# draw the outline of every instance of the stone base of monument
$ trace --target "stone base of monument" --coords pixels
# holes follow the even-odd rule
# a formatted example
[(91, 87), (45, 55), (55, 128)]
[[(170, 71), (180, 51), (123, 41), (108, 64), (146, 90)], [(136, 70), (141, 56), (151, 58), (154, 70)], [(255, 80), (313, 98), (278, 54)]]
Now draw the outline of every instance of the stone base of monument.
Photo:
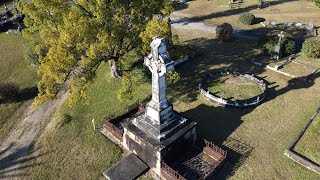
[[(188, 120), (170, 137), (160, 142), (141, 130), (132, 122), (134, 118), (141, 117), (145, 112), (142, 105), (130, 108), (127, 112), (117, 117), (114, 117), (106, 120), (101, 132), (112, 141), (120, 146), (126, 151), (132, 152), (148, 166), (152, 172), (153, 172), (162, 179), (194, 179), (195, 177), (204, 179), (212, 177), (212, 176), (222, 164), (226, 157), (226, 152), (221, 149), (210, 142), (205, 140), (197, 140), (196, 123), (192, 121)], [(112, 178), (117, 172), (124, 176), (128, 177), (132, 174), (131, 171), (124, 171), (126, 163), (118, 163), (103, 174), (110, 179), (118, 179), (116, 178)], [(180, 113), (175, 112), (176, 115), (180, 116)], [(141, 174), (137, 172), (136, 174)]]
[(136, 126), (130, 120), (123, 124), (124, 129), (123, 140), (122, 146), (129, 151), (134, 153), (148, 165), (151, 170), (161, 177), (161, 162), (170, 162), (175, 160), (189, 149), (195, 144), (196, 140), (196, 123), (191, 121), (185, 123), (172, 135), (168, 138), (160, 142), (146, 133), (141, 130)]

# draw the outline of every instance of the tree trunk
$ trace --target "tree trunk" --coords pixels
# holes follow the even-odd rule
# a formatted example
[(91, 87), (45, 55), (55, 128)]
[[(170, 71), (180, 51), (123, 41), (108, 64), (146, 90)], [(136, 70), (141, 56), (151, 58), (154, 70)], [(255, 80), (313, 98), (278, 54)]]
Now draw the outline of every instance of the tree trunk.
[(120, 76), (117, 70), (117, 64), (115, 60), (113, 59), (108, 61), (109, 62), (109, 66), (112, 79), (113, 78), (120, 78)]

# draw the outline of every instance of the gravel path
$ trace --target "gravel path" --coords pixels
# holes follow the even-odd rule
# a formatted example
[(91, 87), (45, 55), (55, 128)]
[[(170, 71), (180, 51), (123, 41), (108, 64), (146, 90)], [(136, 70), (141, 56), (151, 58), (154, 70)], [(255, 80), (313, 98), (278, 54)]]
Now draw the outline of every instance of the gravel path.
[(50, 119), (50, 118), (57, 108), (63, 103), (67, 96), (66, 90), (62, 90), (58, 95), (56, 100), (50, 101), (45, 103), (41, 106), (35, 110), (30, 107), (27, 108), (23, 114), (17, 121), (17, 122), (8, 135), (4, 140), (0, 146), (0, 179), (19, 179), (28, 175), (26, 174), (26, 170), (36, 165), (32, 160), (40, 156), (44, 155), (39, 153), (40, 147), (36, 147), (35, 143), (38, 137)]

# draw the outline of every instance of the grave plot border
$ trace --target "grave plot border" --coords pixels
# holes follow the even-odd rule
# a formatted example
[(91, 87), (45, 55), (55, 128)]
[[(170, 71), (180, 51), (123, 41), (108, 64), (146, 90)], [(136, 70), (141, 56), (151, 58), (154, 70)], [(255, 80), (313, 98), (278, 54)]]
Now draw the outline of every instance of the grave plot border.
[(313, 115), (308, 121), (304, 127), (297, 136), (287, 149), (285, 150), (284, 154), (289, 158), (293, 160), (299, 164), (316, 173), (320, 174), (320, 164), (317, 163), (308, 158), (301, 154), (295, 151), (294, 149), (297, 144), (302, 137), (313, 121), (320, 113), (320, 105), (317, 110)]
[[(199, 85), (199, 89), (201, 94), (207, 99), (211, 101), (216, 102), (220, 105), (227, 107), (243, 108), (253, 106), (255, 106), (259, 104), (265, 99), (267, 92), (267, 86), (264, 82), (263, 80), (259, 80), (258, 78), (253, 75), (246, 74), (242, 74), (235, 72), (230, 72), (226, 70), (224, 70), (218, 69), (220, 70), (215, 70), (208, 73), (201, 81)], [(204, 85), (209, 78), (213, 78), (218, 77), (222, 75), (227, 75), (229, 74), (233, 74), (244, 77), (244, 78), (248, 79), (258, 85), (263, 91), (263, 93), (249, 99), (243, 100), (234, 100), (236, 101), (229, 100), (219, 96), (214, 93), (209, 91), (205, 85)]]

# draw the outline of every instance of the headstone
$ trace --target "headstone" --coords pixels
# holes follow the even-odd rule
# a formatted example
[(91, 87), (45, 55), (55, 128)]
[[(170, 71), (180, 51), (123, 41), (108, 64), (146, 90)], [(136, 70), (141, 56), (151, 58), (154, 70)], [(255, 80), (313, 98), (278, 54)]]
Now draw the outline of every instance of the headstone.
[(259, 0), (258, 5), (258, 9), (261, 9), (262, 7), (262, 0)]
[(313, 31), (314, 27), (313, 23), (311, 22), (309, 22), (306, 26), (306, 30), (311, 31)]
[(273, 21), (269, 21), (267, 25), (267, 27), (273, 28), (276, 27), (276, 23)]
[(285, 24), (284, 22), (284, 27), (287, 28), (288, 28), (292, 27), (292, 23), (290, 22), (286, 22)]
[(6, 12), (9, 11), (9, 10), (6, 4), (4, 4), (5, 10)]
[(277, 45), (274, 50), (274, 53), (272, 57), (273, 59), (277, 59), (277, 61), (280, 57), (281, 59), (281, 41), (284, 36), (283, 33), (283, 32), (282, 30), (280, 34), (278, 34), (279, 38)]
[(316, 36), (317, 36), (317, 33), (314, 27), (314, 24), (311, 22), (309, 22), (306, 26), (305, 28), (306, 32), (307, 35)]
[(232, 8), (232, 0), (229, 0), (228, 6), (230, 7), (228, 8)]

